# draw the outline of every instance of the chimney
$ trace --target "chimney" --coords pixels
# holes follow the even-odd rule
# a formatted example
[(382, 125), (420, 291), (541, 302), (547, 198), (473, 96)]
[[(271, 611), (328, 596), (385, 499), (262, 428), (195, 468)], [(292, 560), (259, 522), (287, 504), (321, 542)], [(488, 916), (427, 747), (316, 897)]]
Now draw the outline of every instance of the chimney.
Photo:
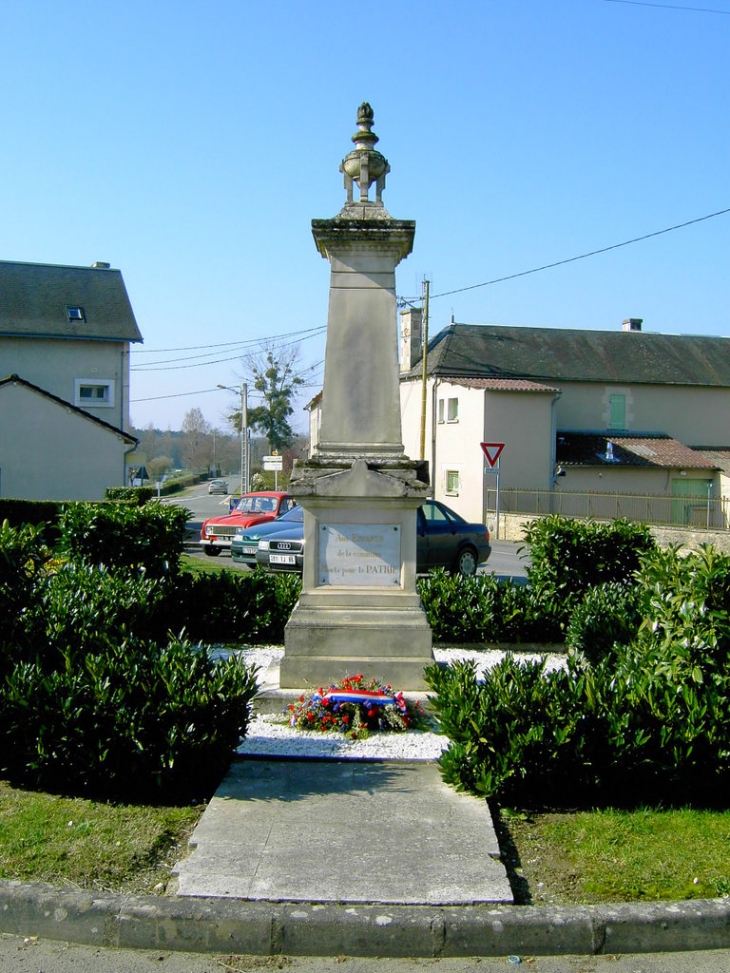
[(622, 330), (625, 332), (640, 332), (642, 329), (643, 319), (639, 318), (627, 318), (622, 323)]
[(110, 263), (101, 261), (97, 261), (92, 264), (92, 269), (96, 269), (105, 270), (110, 269)]
[(422, 358), (423, 322), (421, 308), (409, 308), (401, 311), (400, 365), (400, 374), (408, 373)]

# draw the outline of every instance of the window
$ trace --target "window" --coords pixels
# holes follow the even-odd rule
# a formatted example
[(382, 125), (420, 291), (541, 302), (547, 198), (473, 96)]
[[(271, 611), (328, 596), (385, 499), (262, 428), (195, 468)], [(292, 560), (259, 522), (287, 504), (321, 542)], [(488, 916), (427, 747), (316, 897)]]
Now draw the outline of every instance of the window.
[(611, 394), (609, 397), (609, 428), (614, 429), (626, 429), (626, 396), (622, 394)]
[(82, 408), (95, 407), (114, 407), (114, 382), (110, 381), (91, 379), (76, 379), (75, 384), (75, 405)]
[(445, 404), (443, 398), (438, 401), (438, 423), (444, 423), (445, 408)]
[(445, 494), (451, 496), (459, 496), (459, 470), (445, 470)]
[(70, 322), (86, 322), (86, 317), (84, 308), (80, 306), (67, 306), (66, 311), (67, 317)]
[(453, 422), (458, 421), (458, 398), (449, 398), (447, 405), (447, 422)]

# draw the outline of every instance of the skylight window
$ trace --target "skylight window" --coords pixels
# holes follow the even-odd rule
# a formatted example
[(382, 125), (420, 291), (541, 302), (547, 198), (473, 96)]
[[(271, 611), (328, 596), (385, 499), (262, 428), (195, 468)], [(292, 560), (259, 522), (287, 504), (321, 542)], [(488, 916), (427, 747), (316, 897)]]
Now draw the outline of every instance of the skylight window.
[(67, 317), (70, 322), (86, 322), (86, 317), (84, 308), (80, 306), (67, 306), (66, 311)]

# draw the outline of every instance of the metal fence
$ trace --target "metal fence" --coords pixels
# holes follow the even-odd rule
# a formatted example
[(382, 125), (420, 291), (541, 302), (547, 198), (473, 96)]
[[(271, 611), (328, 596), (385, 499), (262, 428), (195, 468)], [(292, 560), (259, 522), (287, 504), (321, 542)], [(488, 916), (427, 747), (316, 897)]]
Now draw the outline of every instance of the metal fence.
[(646, 495), (569, 491), (531, 490), (515, 488), (501, 488), (498, 498), (496, 488), (489, 488), (487, 492), (487, 512), (496, 513), (498, 499), (500, 512), (530, 515), (560, 514), (567, 517), (606, 520), (621, 518), (655, 524), (725, 530), (730, 529), (730, 497), (712, 497), (704, 498), (664, 495)]

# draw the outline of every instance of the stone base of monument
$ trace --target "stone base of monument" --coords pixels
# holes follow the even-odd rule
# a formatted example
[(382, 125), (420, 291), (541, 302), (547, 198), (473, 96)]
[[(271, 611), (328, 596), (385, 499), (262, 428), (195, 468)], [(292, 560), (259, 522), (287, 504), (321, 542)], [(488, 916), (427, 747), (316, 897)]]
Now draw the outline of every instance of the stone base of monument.
[(338, 681), (348, 675), (362, 674), (368, 679), (376, 678), (402, 691), (424, 691), (423, 668), (433, 661), (431, 629), (416, 589), (417, 509), (429, 488), (422, 464), (401, 460), (373, 462), (358, 459), (333, 463), (310, 462), (295, 465), (290, 490), (303, 506), (305, 555), (301, 595), (285, 628), (285, 655), (280, 668), (281, 689), (300, 689)]
[(431, 630), (417, 597), (411, 606), (383, 605), (379, 607), (365, 607), (355, 604), (330, 607), (324, 612), (316, 606), (308, 608), (300, 603), (286, 627), (286, 653), (280, 667), (280, 689), (297, 688), (330, 683), (361, 672), (367, 679), (376, 678), (400, 690), (424, 691), (426, 686), (423, 676), (424, 667), (433, 662)]

